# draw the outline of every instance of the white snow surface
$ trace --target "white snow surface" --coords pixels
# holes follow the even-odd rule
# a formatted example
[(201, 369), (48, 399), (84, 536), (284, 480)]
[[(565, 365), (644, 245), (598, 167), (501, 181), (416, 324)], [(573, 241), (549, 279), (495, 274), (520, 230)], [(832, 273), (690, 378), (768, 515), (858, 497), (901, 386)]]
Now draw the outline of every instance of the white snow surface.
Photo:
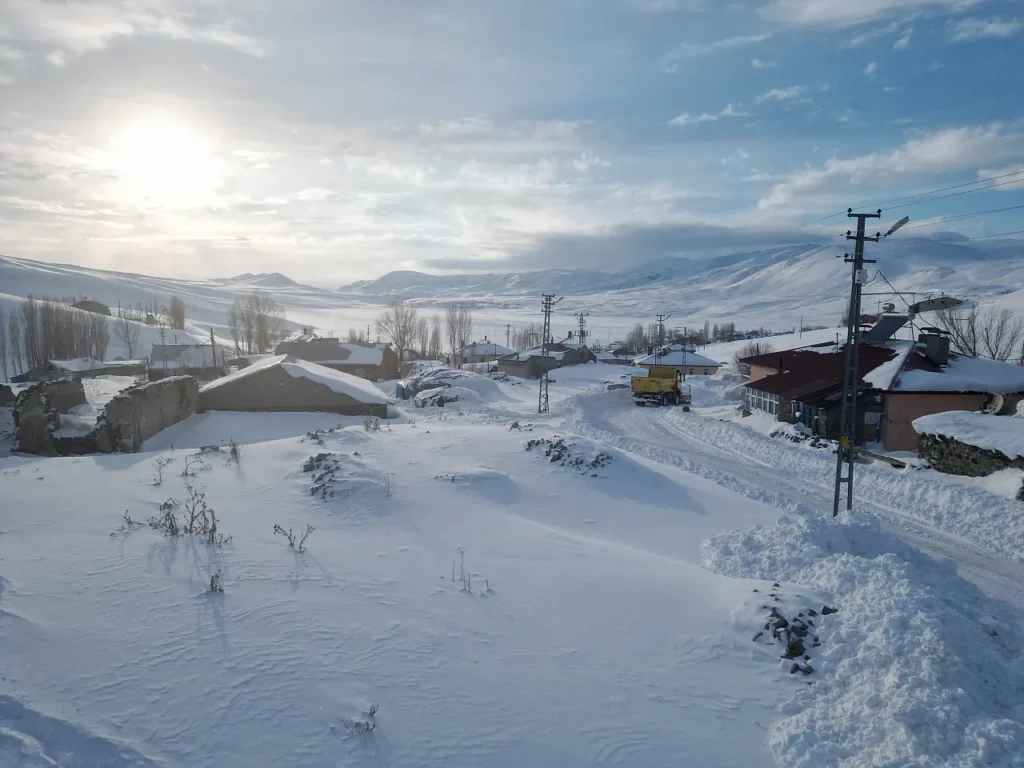
[(919, 370), (905, 370), (899, 377), (894, 391), (925, 392), (973, 392), (1007, 394), (1024, 392), (1024, 367), (988, 359), (966, 357), (953, 354), (941, 373)]
[(214, 390), (225, 385), (254, 376), (272, 367), (280, 367), (291, 376), (295, 378), (305, 378), (328, 387), (334, 392), (348, 396), (361, 403), (386, 404), (393, 401), (371, 382), (359, 377), (286, 355), (280, 355), (265, 358), (224, 377), (217, 379), (201, 388), (201, 392)]
[(1024, 456), (1024, 417), (992, 415), (980, 412), (962, 411), (950, 411), (924, 416), (914, 420), (913, 425), (917, 432), (943, 436), (987, 450), (998, 451), (1011, 458)]
[[(472, 409), (418, 409), (404, 401), (378, 432), (333, 413), (200, 413), (146, 441), (143, 454), (56, 458), (0, 457), (0, 765), (137, 766), (575, 766), (1020, 766), (1022, 731), (1021, 607), (1024, 603), (1024, 516), (1020, 504), (934, 472), (858, 466), (856, 514), (833, 523), (830, 515), (834, 454), (746, 428), (727, 402), (735, 385), (729, 376), (690, 377), (695, 409), (635, 409), (628, 391), (606, 389), (629, 381), (632, 369), (601, 363), (557, 369), (550, 380), (551, 414), (537, 414), (537, 385), (442, 368), (432, 378), (480, 396)], [(751, 641), (764, 622), (763, 597), (775, 579), (787, 590), (840, 609), (822, 620), (813, 676), (791, 675), (770, 649)], [(120, 531), (122, 509), (143, 522), (167, 499), (185, 497), (184, 459), (233, 438), (243, 447), (237, 465), (223, 452), (207, 452), (193, 479), (232, 541), (219, 547), (196, 537), (169, 538), (147, 527)], [(560, 439), (585, 469), (555, 461), (527, 441)], [(272, 532), (274, 525), (313, 532), (301, 554)], [(321, 454), (332, 454), (335, 470), (304, 472), (302, 465)], [(224, 593), (206, 592), (212, 574), (220, 571)], [(356, 726), (378, 704), (373, 731)], [(459, 578), (460, 549), (471, 590)], [(169, 461), (156, 484), (156, 460)]]
[(827, 516), (779, 518), (778, 525), (716, 535), (703, 545), (704, 563), (713, 570), (740, 578), (780, 579), (828, 593), (839, 613), (819, 618), (822, 646), (815, 665), (822, 677), (787, 705), (788, 716), (772, 725), (768, 741), (782, 766), (1020, 766), (1024, 757), (1024, 660), (1019, 612), (1010, 614), (956, 574), (955, 568), (927, 557), (883, 531), (872, 514), (859, 511), (834, 521)]

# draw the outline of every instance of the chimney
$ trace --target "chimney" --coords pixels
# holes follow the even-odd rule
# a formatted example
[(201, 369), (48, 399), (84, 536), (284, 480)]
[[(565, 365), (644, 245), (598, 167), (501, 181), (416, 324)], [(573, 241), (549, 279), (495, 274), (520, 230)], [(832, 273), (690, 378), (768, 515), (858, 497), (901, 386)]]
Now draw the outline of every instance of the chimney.
[(925, 356), (929, 361), (938, 366), (948, 366), (950, 350), (950, 339), (948, 334), (940, 329), (931, 327), (924, 327), (917, 340), (925, 345)]

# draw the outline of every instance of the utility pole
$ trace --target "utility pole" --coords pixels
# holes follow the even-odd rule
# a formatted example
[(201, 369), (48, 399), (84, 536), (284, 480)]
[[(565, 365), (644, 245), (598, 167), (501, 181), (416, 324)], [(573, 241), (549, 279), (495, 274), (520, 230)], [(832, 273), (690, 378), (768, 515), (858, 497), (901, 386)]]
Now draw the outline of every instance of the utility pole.
[(551, 315), (553, 307), (561, 298), (555, 300), (554, 294), (542, 294), (543, 323), (542, 338), (542, 346), (543, 370), (540, 377), (538, 407), (538, 413), (549, 413), (549, 388), (547, 360), (549, 353), (548, 349), (551, 325)]
[(211, 326), (210, 331), (211, 350), (212, 358), (212, 364), (214, 368), (218, 368), (215, 341), (213, 328)]
[(166, 371), (167, 365), (167, 353), (165, 343), (165, 336), (166, 332), (164, 327), (161, 325), (160, 332), (161, 347), (162, 367), (164, 371)]
[(574, 313), (578, 320), (578, 339), (580, 344), (586, 344), (586, 339), (589, 333), (586, 329), (586, 318), (590, 314), (587, 312)]
[(853, 213), (852, 209), (848, 209), (848, 218), (857, 218), (856, 235), (847, 230), (847, 239), (855, 242), (854, 255), (844, 254), (844, 262), (852, 264), (852, 274), (847, 329), (847, 339), (839, 441), (835, 480), (833, 517), (839, 513), (842, 484), (847, 484), (846, 510), (851, 510), (853, 505), (853, 482), (856, 450), (855, 445), (859, 430), (857, 403), (859, 379), (858, 366), (860, 338), (860, 325), (862, 286), (868, 279), (863, 265), (876, 262), (864, 259), (864, 245), (866, 241), (877, 242), (880, 238), (880, 232), (873, 237), (865, 235), (865, 221), (870, 218), (881, 218), (881, 209), (874, 213)]
[(505, 327), (506, 343), (506, 348), (510, 350), (510, 343), (511, 325), (507, 323)]
[(656, 319), (657, 321), (657, 344), (655, 350), (655, 365), (660, 364), (661, 355), (661, 351), (664, 345), (665, 327), (665, 320), (669, 319), (670, 315), (658, 314)]

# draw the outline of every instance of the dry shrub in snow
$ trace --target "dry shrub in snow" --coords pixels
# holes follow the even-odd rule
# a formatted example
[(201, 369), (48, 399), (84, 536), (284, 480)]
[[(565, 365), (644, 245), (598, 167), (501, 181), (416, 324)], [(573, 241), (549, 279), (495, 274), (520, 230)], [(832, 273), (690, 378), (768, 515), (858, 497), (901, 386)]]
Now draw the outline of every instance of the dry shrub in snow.
[(312, 525), (307, 525), (306, 529), (297, 542), (297, 535), (290, 529), (285, 529), (280, 526), (275, 524), (273, 530), (274, 534), (278, 534), (283, 536), (287, 539), (289, 547), (300, 553), (305, 551), (305, 543), (308, 538), (315, 529)]

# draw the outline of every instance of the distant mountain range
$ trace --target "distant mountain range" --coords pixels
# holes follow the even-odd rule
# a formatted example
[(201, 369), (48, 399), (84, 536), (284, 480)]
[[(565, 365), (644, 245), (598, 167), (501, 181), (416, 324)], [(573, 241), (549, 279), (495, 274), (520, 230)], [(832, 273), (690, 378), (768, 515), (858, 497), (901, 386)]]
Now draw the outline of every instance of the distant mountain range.
[[(542, 292), (565, 296), (558, 313), (590, 312), (595, 326), (604, 320), (610, 329), (661, 312), (671, 314), (673, 324), (731, 320), (744, 327), (792, 327), (800, 321), (831, 326), (837, 322), (849, 289), (850, 271), (841, 259), (845, 243), (837, 239), (837, 244), (811, 242), (702, 259), (666, 259), (636, 264), (625, 261), (619, 271), (567, 268), (523, 272), (438, 274), (394, 271), (375, 279), (355, 282), (332, 291), (304, 285), (278, 272), (240, 275), (206, 280), (179, 280), (4, 257), (0, 257), (0, 305), (30, 294), (94, 298), (113, 307), (154, 299), (165, 302), (172, 293), (185, 299), (190, 321), (226, 335), (227, 314), (235, 298), (254, 288), (267, 291), (285, 308), (292, 326), (303, 323), (343, 332), (350, 327), (363, 327), (378, 314), (382, 305), (395, 300), (407, 300), (430, 311), (452, 300), (469, 304), (481, 318), (500, 323), (536, 319)], [(1024, 240), (969, 240), (951, 232), (915, 238), (903, 233), (868, 247), (868, 255), (879, 263), (871, 266), (872, 280), (865, 289), (865, 310), (872, 310), (882, 301), (893, 300), (890, 284), (911, 300), (910, 292), (954, 295), (982, 303), (992, 301), (1024, 312)], [(560, 317), (564, 326), (572, 317)]]

